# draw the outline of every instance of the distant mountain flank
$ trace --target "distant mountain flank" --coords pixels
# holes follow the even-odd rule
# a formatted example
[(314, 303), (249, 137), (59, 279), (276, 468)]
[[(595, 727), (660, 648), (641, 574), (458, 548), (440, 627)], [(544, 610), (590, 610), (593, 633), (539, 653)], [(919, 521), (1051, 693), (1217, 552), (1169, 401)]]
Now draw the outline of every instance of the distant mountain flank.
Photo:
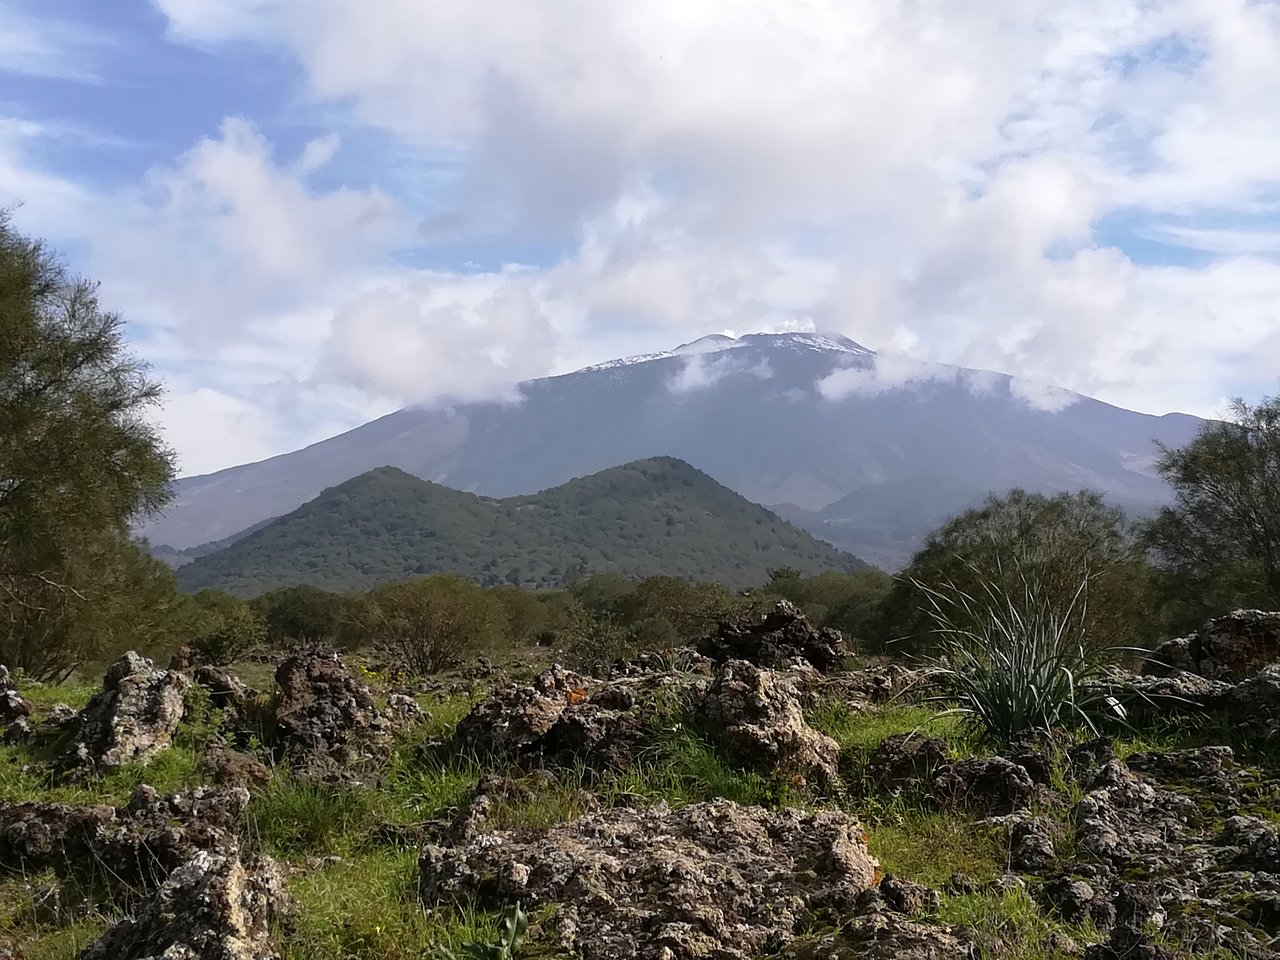
[[(866, 531), (865, 514), (827, 515), (847, 498), (870, 497), (856, 509), (882, 512), (917, 541), (934, 521), (966, 505), (954, 493), (973, 490), (976, 497), (1017, 486), (1042, 493), (1093, 487), (1114, 500), (1153, 505), (1166, 500), (1168, 489), (1152, 474), (1153, 440), (1180, 446), (1194, 435), (1202, 421), (1186, 415), (1151, 416), (1007, 376), (880, 354), (842, 336), (807, 333), (704, 337), (668, 351), (621, 359), (519, 386), (520, 403), (477, 402), (407, 408), (315, 445), (267, 460), (179, 481), (171, 508), (139, 530), (153, 543), (181, 550), (228, 538), (265, 519), (286, 514), (332, 487), (385, 464), (456, 489), (492, 497), (523, 496), (625, 463), (663, 456), (684, 460), (755, 503), (785, 505), (820, 516), (813, 528), (859, 555), (876, 555), (885, 541), (879, 519)], [(901, 559), (901, 544), (887, 554)], [(882, 504), (882, 493), (900, 505)]]
[(176, 572), (180, 583), (188, 591), (214, 586), (248, 597), (282, 585), (309, 584), (333, 590), (361, 589), (432, 572), (453, 572), (482, 583), (551, 588), (586, 573), (614, 572), (637, 578), (661, 573), (741, 587), (763, 582), (771, 569), (786, 566), (808, 573), (858, 569), (866, 564), (808, 535), (676, 458), (653, 458), (616, 467), (530, 496), (496, 499), (463, 492), (417, 478), (395, 467), (380, 467), (327, 490), (312, 501), (217, 550), (189, 561)]

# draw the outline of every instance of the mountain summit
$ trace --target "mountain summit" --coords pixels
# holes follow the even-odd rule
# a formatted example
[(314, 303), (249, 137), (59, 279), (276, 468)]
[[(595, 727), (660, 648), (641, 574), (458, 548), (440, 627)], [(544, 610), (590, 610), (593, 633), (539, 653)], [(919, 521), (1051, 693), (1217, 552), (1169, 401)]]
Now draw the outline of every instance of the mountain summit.
[[(911, 490), (913, 499), (886, 512), (920, 516), (920, 530), (896, 530), (891, 544), (842, 539), (841, 547), (890, 564), (901, 558), (902, 545), (955, 506), (957, 490), (998, 491), (1017, 485), (1041, 492), (1092, 487), (1124, 503), (1149, 504), (1165, 500), (1168, 491), (1153, 474), (1154, 440), (1180, 445), (1196, 433), (1201, 420), (1180, 414), (1151, 417), (1063, 390), (999, 374), (878, 354), (838, 334), (785, 333), (703, 337), (669, 351), (626, 358), (519, 385), (520, 403), (484, 402), (406, 408), (310, 447), (270, 459), (179, 481), (173, 506), (141, 530), (153, 543), (185, 548), (228, 537), (267, 518), (287, 513), (327, 489), (383, 464), (461, 490), (499, 498), (527, 494), (628, 462), (667, 455), (685, 460), (754, 502), (773, 505), (795, 523), (867, 488)], [(946, 491), (947, 504), (932, 504), (929, 489)], [(845, 502), (884, 502), (882, 493)]]

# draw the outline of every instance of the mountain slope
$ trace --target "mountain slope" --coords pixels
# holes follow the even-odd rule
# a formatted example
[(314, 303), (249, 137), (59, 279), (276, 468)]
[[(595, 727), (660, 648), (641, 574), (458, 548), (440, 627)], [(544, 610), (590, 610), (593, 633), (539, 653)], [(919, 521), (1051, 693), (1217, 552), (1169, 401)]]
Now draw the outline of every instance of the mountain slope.
[(981, 503), (989, 491), (961, 479), (945, 476), (910, 477), (897, 482), (872, 484), (858, 489), (818, 511), (807, 511), (789, 504), (770, 506), (772, 510), (784, 519), (819, 539), (845, 550), (857, 550), (860, 558), (889, 570), (901, 567), (919, 547), (925, 534), (953, 516)]
[(663, 573), (742, 586), (762, 582), (771, 568), (790, 565), (806, 572), (855, 568), (863, 564), (794, 528), (680, 460), (659, 457), (611, 469), (532, 495), (499, 500), (466, 493), (418, 479), (392, 466), (376, 469), (323, 492), (319, 497), (219, 551), (195, 559), (178, 570), (179, 583), (189, 591), (212, 586), (249, 596), (278, 586), (305, 583), (336, 590), (357, 589), (427, 573), (450, 571), (481, 582), (553, 587), (574, 574), (609, 571), (637, 577)]
[(1020, 486), (1045, 492), (1089, 486), (1128, 501), (1159, 502), (1168, 492), (1151, 473), (1154, 439), (1181, 445), (1194, 434), (1201, 421), (1184, 415), (1148, 416), (1003, 376), (879, 355), (841, 337), (780, 334), (706, 338), (664, 354), (622, 360), (521, 385), (519, 404), (492, 402), (402, 410), (301, 451), (179, 482), (172, 507), (141, 530), (153, 543), (185, 548), (228, 537), (268, 517), (282, 515), (338, 483), (385, 464), (455, 488), (497, 497), (526, 494), (622, 463), (657, 456), (679, 456), (756, 503), (791, 503), (805, 510), (818, 510), (863, 487), (941, 476), (986, 492)]

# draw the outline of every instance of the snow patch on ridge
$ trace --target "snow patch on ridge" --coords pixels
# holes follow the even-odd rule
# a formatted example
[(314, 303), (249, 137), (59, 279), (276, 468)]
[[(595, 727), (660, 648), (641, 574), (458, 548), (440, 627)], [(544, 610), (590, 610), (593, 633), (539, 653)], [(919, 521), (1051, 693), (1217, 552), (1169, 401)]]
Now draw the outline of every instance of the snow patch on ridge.
[(678, 357), (694, 357), (720, 353), (746, 347), (798, 349), (863, 357), (874, 357), (874, 352), (842, 336), (805, 332), (801, 333), (750, 334), (737, 339), (724, 334), (712, 334), (678, 346), (671, 350), (620, 358), (585, 367), (575, 372), (589, 372), (609, 370)]

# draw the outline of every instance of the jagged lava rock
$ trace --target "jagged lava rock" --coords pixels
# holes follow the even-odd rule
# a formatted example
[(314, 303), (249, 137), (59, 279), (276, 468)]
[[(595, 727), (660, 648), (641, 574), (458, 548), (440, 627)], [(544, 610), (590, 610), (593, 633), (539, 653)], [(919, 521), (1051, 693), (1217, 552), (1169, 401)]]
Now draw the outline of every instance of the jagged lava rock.
[(945, 803), (1007, 813), (1026, 807), (1033, 797), (1035, 784), (1027, 770), (1020, 765), (1006, 758), (996, 757), (962, 759), (942, 766), (934, 775), (932, 787), (935, 796)]
[(132, 916), (120, 921), (80, 954), (81, 960), (276, 960), (278, 953), (272, 940), (272, 925), (290, 915), (292, 904), (282, 872), (272, 859), (262, 856), (242, 861), (238, 855), (200, 851), (172, 872), (161, 887), (143, 901)]
[(1264, 736), (1273, 736), (1280, 731), (1280, 664), (1272, 664), (1264, 668), (1251, 678), (1236, 685), (1226, 697), (1228, 712), (1234, 722), (1255, 731)]
[(275, 675), (278, 692), (275, 710), (277, 751), (292, 763), (295, 771), (301, 775), (343, 779), (360, 776), (363, 769), (386, 759), (399, 726), (379, 712), (369, 687), (354, 676), (335, 652), (309, 650), (294, 654), (280, 663)]
[(95, 868), (123, 891), (149, 890), (199, 851), (232, 852), (238, 848), (239, 826), (249, 799), (247, 790), (204, 787), (166, 796), (145, 785), (137, 787), (125, 807), (118, 809), (103, 805), (78, 806), (58, 803), (25, 803), (0, 807), (0, 868), (24, 871), (51, 869), (62, 875)]
[(720, 663), (732, 660), (745, 660), (759, 666), (781, 669), (805, 662), (821, 672), (836, 670), (849, 655), (842, 635), (834, 629), (813, 627), (796, 605), (784, 600), (778, 602), (774, 609), (759, 619), (744, 618), (722, 624), (715, 634), (698, 644), (698, 652)]
[(814, 779), (828, 787), (838, 784), (839, 746), (833, 739), (814, 730), (805, 720), (798, 691), (783, 677), (745, 661), (729, 661), (723, 665), (697, 708), (697, 714), (703, 727), (732, 753), (755, 769), (800, 780)]
[(78, 728), (70, 746), (57, 763), (63, 772), (80, 769), (107, 770), (126, 764), (146, 762), (170, 744), (174, 733), (184, 714), (184, 698), (191, 681), (182, 673), (156, 668), (152, 661), (130, 651), (109, 667), (103, 681), (103, 689), (92, 697), (76, 720)]
[(518, 900), (533, 908), (552, 903), (559, 907), (547, 925), (563, 949), (589, 960), (745, 960), (793, 941), (798, 929), (819, 910), (846, 914), (876, 879), (877, 864), (867, 851), (864, 828), (849, 816), (836, 812), (771, 811), (718, 800), (671, 810), (662, 804), (646, 810), (615, 808), (532, 834), (481, 834), (456, 847), (425, 846), (419, 863), (420, 895), (425, 905), (474, 901), (496, 909)]
[(0, 664), (0, 724), (8, 724), (31, 717), (32, 707), (20, 694), (6, 666)]
[(1194, 635), (1169, 641), (1157, 648), (1144, 665), (1143, 672), (1154, 675), (1166, 675), (1179, 669), (1215, 680), (1237, 681), (1246, 679), (1268, 664), (1280, 661), (1280, 613), (1257, 610), (1239, 610), (1209, 621)]
[(644, 711), (637, 708), (637, 693), (650, 688), (644, 676), (619, 678), (608, 682), (591, 679), (555, 664), (528, 683), (510, 683), (479, 704), (458, 724), (451, 742), (458, 749), (529, 764), (567, 765), (589, 758), (595, 764), (605, 766), (626, 765), (636, 747), (645, 740)]
[(871, 754), (867, 764), (867, 775), (876, 786), (883, 789), (900, 789), (921, 786), (930, 782), (936, 770), (947, 762), (947, 744), (941, 739), (927, 737), (918, 733), (909, 732), (891, 735), (883, 740)]

